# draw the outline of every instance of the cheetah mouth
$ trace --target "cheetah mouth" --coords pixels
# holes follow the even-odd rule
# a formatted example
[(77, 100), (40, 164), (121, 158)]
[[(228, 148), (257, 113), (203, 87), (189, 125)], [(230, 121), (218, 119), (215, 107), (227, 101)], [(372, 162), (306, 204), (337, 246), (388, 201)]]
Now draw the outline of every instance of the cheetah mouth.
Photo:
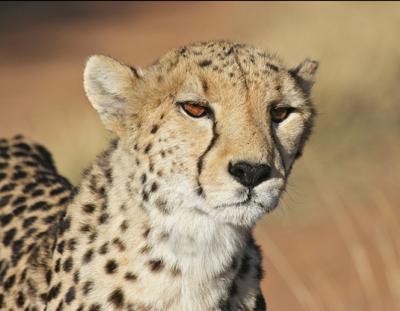
[(253, 201), (252, 198), (253, 196), (251, 192), (249, 194), (248, 192), (246, 199), (237, 202), (222, 204), (216, 205), (214, 208), (218, 209), (230, 207), (242, 207)]
[(234, 207), (241, 208), (245, 208), (250, 204), (256, 205), (259, 209), (263, 210), (266, 214), (272, 211), (276, 208), (276, 204), (269, 204), (265, 202), (260, 202), (256, 200), (256, 199), (253, 195), (249, 194), (246, 199), (236, 202), (221, 204), (214, 206), (215, 209), (232, 208), (236, 208)]

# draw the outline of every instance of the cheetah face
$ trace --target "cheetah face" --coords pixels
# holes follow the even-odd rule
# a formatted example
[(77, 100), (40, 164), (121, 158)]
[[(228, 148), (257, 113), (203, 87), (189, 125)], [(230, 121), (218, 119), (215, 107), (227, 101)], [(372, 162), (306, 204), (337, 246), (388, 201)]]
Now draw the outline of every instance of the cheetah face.
[(129, 67), (105, 56), (94, 56), (89, 59), (85, 72), (85, 86), (88, 96), (107, 128), (117, 133), (124, 143), (126, 152), (132, 152), (132, 161), (136, 150), (150, 162), (157, 181), (158, 194), (148, 201), (155, 204), (161, 200), (175, 203), (167, 204), (167, 208), (180, 212), (192, 211), (226, 223), (242, 226), (252, 226), (258, 218), (276, 207), (294, 162), (301, 153), (312, 126), (314, 112), (309, 97), (317, 62), (306, 60), (295, 69), (287, 70), (278, 59), (252, 47), (226, 42), (207, 42), (172, 51), (144, 71)]

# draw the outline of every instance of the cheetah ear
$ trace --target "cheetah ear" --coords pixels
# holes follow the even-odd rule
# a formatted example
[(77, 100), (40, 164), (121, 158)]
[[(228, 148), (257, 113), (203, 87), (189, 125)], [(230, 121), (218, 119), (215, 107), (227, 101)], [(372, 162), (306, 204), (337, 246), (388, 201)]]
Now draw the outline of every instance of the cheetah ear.
[(315, 80), (314, 79), (315, 74), (318, 68), (319, 64), (318, 62), (310, 59), (306, 59), (295, 68), (289, 70), (290, 75), (295, 79), (298, 84), (302, 89), (307, 96), (309, 96), (313, 85)]
[(123, 130), (123, 122), (127, 104), (132, 96), (133, 88), (135, 84), (142, 76), (142, 71), (121, 63), (112, 58), (101, 55), (93, 55), (87, 61), (84, 72), (84, 89), (92, 105), (97, 111), (102, 121), (106, 128), (117, 133)]

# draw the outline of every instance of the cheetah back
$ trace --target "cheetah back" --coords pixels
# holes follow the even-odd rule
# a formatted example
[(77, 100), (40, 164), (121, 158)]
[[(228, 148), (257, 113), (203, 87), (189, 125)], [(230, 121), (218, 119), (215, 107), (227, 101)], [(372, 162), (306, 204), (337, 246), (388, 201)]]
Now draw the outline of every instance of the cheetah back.
[(28, 306), (33, 310), (43, 309), (46, 298), (47, 288), (51, 280), (51, 270), (49, 266), (52, 254), (56, 241), (56, 233), (58, 220), (65, 212), (66, 205), (72, 196), (72, 186), (67, 180), (58, 174), (52, 160), (51, 154), (43, 147), (21, 136), (17, 136), (11, 139), (0, 139), (0, 309), (16, 307), (21, 310)]

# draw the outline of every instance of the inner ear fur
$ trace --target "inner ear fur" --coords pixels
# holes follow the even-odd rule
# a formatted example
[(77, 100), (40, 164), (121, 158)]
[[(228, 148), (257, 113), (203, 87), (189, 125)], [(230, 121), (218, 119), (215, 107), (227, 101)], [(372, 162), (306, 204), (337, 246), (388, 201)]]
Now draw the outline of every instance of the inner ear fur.
[(141, 77), (142, 73), (141, 70), (124, 64), (110, 57), (102, 55), (92, 55), (87, 61), (84, 72), (84, 88), (89, 100), (98, 113), (101, 120), (107, 129), (115, 132), (119, 132), (123, 128), (124, 118), (128, 103), (132, 97), (132, 93), (137, 82)]

